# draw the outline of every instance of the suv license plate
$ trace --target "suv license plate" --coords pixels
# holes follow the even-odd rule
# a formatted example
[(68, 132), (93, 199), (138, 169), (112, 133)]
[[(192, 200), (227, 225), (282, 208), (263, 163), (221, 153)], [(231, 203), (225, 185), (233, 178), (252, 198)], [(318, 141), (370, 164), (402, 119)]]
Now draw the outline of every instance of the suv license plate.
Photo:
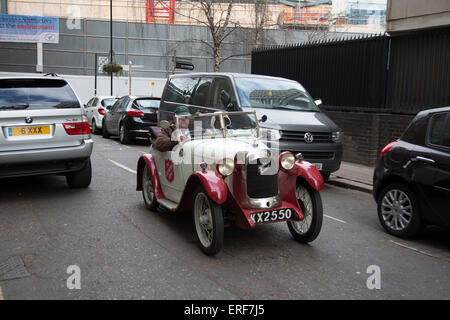
[(12, 137), (17, 136), (27, 136), (42, 135), (46, 135), (50, 134), (50, 126), (24, 126), (22, 127), (16, 127), (8, 128), (8, 136)]
[(259, 224), (273, 222), (283, 220), (288, 220), (292, 218), (293, 216), (293, 209), (287, 208), (286, 209), (270, 210), (259, 212), (252, 213), (250, 214), (250, 218), (252, 219), (255, 224)]
[(318, 170), (322, 170), (322, 163), (312, 163), (312, 165), (314, 165)]

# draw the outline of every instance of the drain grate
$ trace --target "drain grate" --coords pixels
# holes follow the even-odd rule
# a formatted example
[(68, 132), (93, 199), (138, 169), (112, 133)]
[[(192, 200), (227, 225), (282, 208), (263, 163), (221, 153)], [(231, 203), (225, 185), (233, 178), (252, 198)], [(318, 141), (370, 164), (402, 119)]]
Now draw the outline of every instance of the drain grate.
[(0, 281), (4, 280), (8, 280), (20, 278), (28, 277), (31, 275), (30, 274), (26, 268), (23, 261), (21, 257), (17, 256), (13, 256), (4, 261), (0, 262)]

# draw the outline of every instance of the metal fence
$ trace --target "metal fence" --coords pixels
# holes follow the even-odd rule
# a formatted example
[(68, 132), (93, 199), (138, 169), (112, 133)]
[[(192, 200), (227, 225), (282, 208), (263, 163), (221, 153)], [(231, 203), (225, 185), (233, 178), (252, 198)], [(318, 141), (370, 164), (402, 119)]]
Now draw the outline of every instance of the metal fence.
[(322, 98), (325, 107), (335, 110), (353, 110), (379, 112), (390, 112), (404, 114), (413, 114), (424, 109), (450, 105), (450, 28), (392, 37), (386, 35), (320, 42), (309, 44), (258, 49), (252, 53), (252, 73), (279, 76), (299, 81), (315, 98)]

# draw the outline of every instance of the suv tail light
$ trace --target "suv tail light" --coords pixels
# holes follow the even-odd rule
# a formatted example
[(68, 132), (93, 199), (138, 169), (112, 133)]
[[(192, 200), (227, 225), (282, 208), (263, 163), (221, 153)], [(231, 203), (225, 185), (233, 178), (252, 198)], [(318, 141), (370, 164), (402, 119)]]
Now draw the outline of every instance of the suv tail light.
[(396, 143), (397, 142), (390, 142), (389, 144), (384, 147), (381, 151), (381, 157), (384, 157), (389, 151)]
[(144, 112), (143, 112), (139, 110), (130, 110), (127, 112), (129, 116), (134, 117), (140, 117), (144, 116)]
[(77, 135), (90, 134), (90, 130), (88, 122), (79, 122), (77, 123), (64, 123), (63, 126), (65, 130), (68, 135)]
[(98, 109), (98, 113), (101, 115), (105, 115), (105, 113), (106, 113), (104, 108), (103, 107), (99, 107)]

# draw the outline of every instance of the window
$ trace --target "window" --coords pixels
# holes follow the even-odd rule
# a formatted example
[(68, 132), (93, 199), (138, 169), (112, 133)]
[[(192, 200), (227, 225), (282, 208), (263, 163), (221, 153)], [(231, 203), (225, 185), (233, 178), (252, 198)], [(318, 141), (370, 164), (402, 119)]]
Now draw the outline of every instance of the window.
[(149, 108), (158, 109), (160, 104), (160, 100), (152, 99), (136, 99), (134, 103), (134, 104), (140, 108), (148, 109)]
[(212, 107), (218, 109), (224, 110), (227, 108), (226, 107), (222, 102), (220, 98), (222, 90), (224, 90), (228, 93), (229, 93), (232, 98), (231, 100), (233, 101), (234, 94), (230, 83), (228, 79), (220, 78), (215, 78), (214, 83), (212, 91)]
[(99, 99), (97, 98), (96, 97), (92, 105), (94, 107), (96, 107), (98, 103)]
[(448, 116), (446, 124), (443, 132), (442, 145), (446, 147), (450, 148), (450, 116)]
[(167, 92), (166, 101), (180, 103), (191, 104), (191, 97), (197, 85), (200, 81), (200, 77), (181, 77), (179, 78), (174, 78), (169, 82)]
[(67, 108), (81, 108), (77, 98), (67, 82), (63, 80), (37, 79), (2, 79), (0, 82), (0, 110), (6, 110), (20, 106), (24, 106), (27, 110), (38, 109)]
[(114, 103), (119, 99), (111, 98), (106, 98), (102, 100), (101, 103), (103, 107), (106, 107), (114, 105)]
[[(446, 134), (448, 138), (449, 133), (448, 132), (450, 129), (448, 129), (448, 123), (447, 119), (448, 117), (448, 113), (441, 113), (432, 116), (431, 120), (429, 136), (429, 141), (431, 144), (438, 145), (445, 145), (443, 141), (444, 139), (445, 141), (445, 136)], [(449, 144), (447, 140), (447, 142), (446, 141), (448, 147)]]
[(190, 104), (196, 105), (199, 106), (207, 106), (207, 100), (210, 87), (212, 82), (212, 78), (202, 78), (198, 83), (193, 94), (192, 93)]
[(94, 102), (94, 98), (92, 98), (87, 102), (86, 107), (91, 107), (92, 105), (93, 100)]

